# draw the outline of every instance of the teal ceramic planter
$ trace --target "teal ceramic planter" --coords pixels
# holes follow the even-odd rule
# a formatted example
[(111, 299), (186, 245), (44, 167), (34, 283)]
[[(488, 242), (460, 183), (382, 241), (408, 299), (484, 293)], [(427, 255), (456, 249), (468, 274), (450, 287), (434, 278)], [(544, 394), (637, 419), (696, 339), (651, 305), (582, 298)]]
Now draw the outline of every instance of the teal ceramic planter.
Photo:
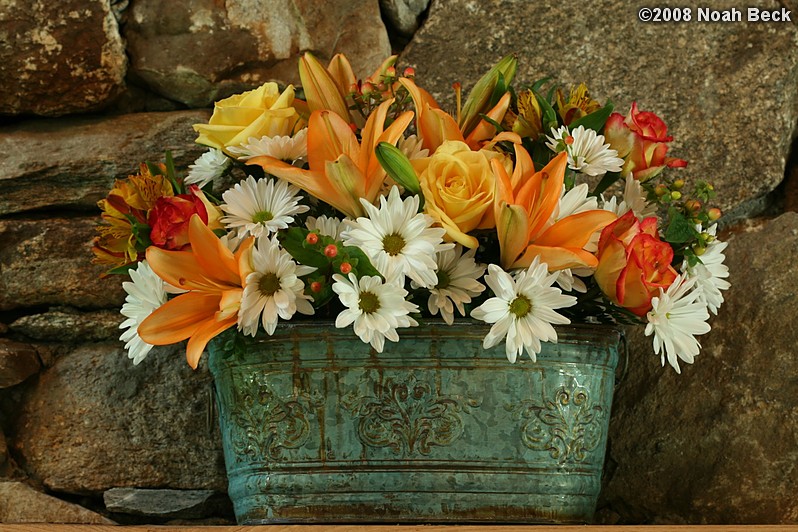
[(535, 363), (526, 358), (510, 365), (502, 346), (486, 351), (480, 346), (489, 326), (463, 319), (450, 328), (440, 321), (401, 331), (398, 345), (387, 341), (384, 353), (376, 354), (348, 329), (336, 330), (331, 323), (304, 322), (282, 324), (272, 337), (237, 339), (230, 331), (210, 344), (210, 369), (214, 376), (231, 497), (239, 524), (290, 522), (534, 522), (590, 523), (600, 488), (620, 336), (616, 329), (593, 326), (558, 327), (559, 344), (545, 344)]

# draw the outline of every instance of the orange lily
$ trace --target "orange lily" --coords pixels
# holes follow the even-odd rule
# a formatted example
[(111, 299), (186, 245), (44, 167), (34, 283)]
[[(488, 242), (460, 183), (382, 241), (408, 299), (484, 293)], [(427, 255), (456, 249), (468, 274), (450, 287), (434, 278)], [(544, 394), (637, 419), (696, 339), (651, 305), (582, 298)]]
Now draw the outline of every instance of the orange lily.
[[(408, 91), (413, 100), (418, 118), (418, 128), (422, 141), (422, 147), (433, 153), (443, 142), (452, 140), (464, 142), (473, 150), (477, 150), (496, 135), (496, 129), (491, 123), (483, 119), (471, 130), (466, 138), (453, 117), (441, 109), (438, 104), (430, 94), (416, 85), (412, 80), (405, 78), (400, 78), (400, 82)], [(507, 91), (496, 105), (485, 114), (490, 119), (497, 122), (501, 122), (510, 105), (512, 95)]]
[(549, 221), (560, 200), (568, 156), (563, 151), (542, 169), (536, 173), (531, 158), (525, 148), (515, 144), (516, 163), (512, 176), (508, 175), (503, 165), (495, 160), (491, 162), (496, 179), (494, 213), (501, 251), (501, 262), (504, 269), (523, 268), (528, 267), (537, 255), (553, 271), (578, 267), (594, 268), (598, 263), (596, 257), (583, 249), (593, 234), (616, 219), (616, 214), (602, 210), (592, 210), (567, 216), (550, 225)]
[[(325, 110), (332, 110), (341, 117), (352, 122), (356, 122), (362, 126), (362, 119), (360, 115), (354, 117), (349, 114), (349, 104), (354, 103), (348, 97), (351, 86), (357, 83), (357, 78), (346, 56), (340, 53), (333, 56), (326, 70), (322, 65), (311, 53), (306, 52), (300, 60), (299, 65), (299, 74), (310, 111)], [(395, 63), (398, 56), (394, 55), (387, 58), (372, 74), (367, 80), (371, 80), (377, 83), (391, 65)]]
[(243, 290), (244, 279), (240, 265), (247, 260), (245, 253), (251, 248), (254, 238), (249, 238), (242, 243), (234, 255), (203, 221), (195, 214), (189, 222), (189, 237), (191, 249), (187, 251), (169, 251), (151, 246), (146, 250), (146, 257), (151, 269), (162, 279), (173, 286), (189, 290), (158, 308), (139, 325), (138, 334), (146, 342), (153, 345), (167, 345), (188, 339), (186, 354), (189, 365), (195, 369), (204, 350), (210, 339), (236, 324)]
[(368, 118), (362, 132), (362, 139), (360, 143), (344, 118), (329, 110), (316, 110), (311, 114), (308, 125), (308, 170), (302, 169), (268, 156), (255, 157), (248, 163), (260, 165), (266, 172), (286, 180), (334, 207), (350, 217), (365, 216), (360, 197), (374, 204), (387, 174), (376, 159), (375, 148), (381, 142), (396, 143), (415, 115), (410, 111), (405, 111), (387, 128), (383, 128), (392, 100), (388, 100), (375, 109)]

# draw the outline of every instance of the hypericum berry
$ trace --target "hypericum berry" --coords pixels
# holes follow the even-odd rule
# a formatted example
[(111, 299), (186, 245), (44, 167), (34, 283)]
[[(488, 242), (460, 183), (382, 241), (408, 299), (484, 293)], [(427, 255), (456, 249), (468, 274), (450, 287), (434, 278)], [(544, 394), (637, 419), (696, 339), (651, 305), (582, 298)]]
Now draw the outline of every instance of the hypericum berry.
[(406, 67), (403, 72), (403, 76), (406, 77), (410, 78), (415, 76), (415, 71), (413, 67)]
[(362, 83), (361, 91), (363, 95), (367, 95), (375, 91), (374, 86), (371, 82), (367, 82)]
[(707, 214), (710, 221), (714, 221), (718, 220), (721, 216), (721, 210), (718, 208), (710, 208)]
[(315, 281), (310, 284), (310, 288), (312, 292), (316, 293), (320, 292), (322, 288), (322, 284), (319, 281)]
[(333, 258), (337, 256), (338, 252), (338, 247), (334, 244), (330, 244), (325, 247), (324, 252), (325, 256), (329, 258)]
[(670, 195), (673, 200), (679, 200), (682, 196), (681, 192), (675, 190), (673, 191), (672, 191)]
[(313, 245), (317, 244), (319, 239), (318, 234), (311, 232), (306, 237), (306, 242), (309, 244)]
[(352, 271), (352, 266), (351, 264), (347, 262), (343, 262), (340, 266), (340, 270), (342, 274), (346, 275)]
[(685, 202), (685, 208), (689, 211), (694, 212), (692, 211), (697, 211), (701, 209), (701, 204), (698, 200), (692, 199)]
[(573, 136), (569, 135), (563, 138), (563, 140), (564, 144), (569, 146), (573, 144), (575, 139), (574, 138)]
[(396, 68), (393, 66), (392, 66), (386, 69), (386, 76), (391, 77), (395, 77), (396, 75)]
[(680, 178), (675, 180), (672, 185), (672, 188), (676, 190), (682, 189), (685, 183), (685, 181), (684, 180)]
[(663, 184), (659, 184), (655, 187), (654, 191), (657, 196), (660, 197), (664, 196), (668, 191), (668, 187)]

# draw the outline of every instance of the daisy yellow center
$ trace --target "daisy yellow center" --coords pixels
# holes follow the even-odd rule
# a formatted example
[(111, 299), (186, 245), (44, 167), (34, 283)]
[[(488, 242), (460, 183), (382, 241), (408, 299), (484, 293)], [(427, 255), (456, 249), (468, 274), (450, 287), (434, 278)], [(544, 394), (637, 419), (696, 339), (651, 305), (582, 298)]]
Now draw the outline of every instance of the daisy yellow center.
[(394, 234), (388, 235), (384, 237), (382, 242), (384, 251), (392, 256), (398, 255), (405, 248), (406, 242), (403, 237), (395, 233)]
[(256, 212), (253, 216), (253, 222), (258, 223), (263, 223), (273, 220), (274, 216), (271, 212), (267, 210)]
[(258, 283), (258, 287), (260, 292), (265, 295), (270, 296), (277, 292), (280, 288), (280, 280), (278, 276), (274, 273), (269, 272), (263, 275)]
[(359, 300), (359, 309), (364, 313), (368, 314), (376, 312), (380, 309), (380, 304), (378, 296), (370, 292), (361, 292)]
[(509, 311), (513, 314), (519, 319), (525, 317), (532, 309), (532, 303), (526, 296), (522, 295), (518, 295), (509, 305)]
[(438, 282), (434, 288), (440, 289), (444, 289), (448, 287), (451, 281), (449, 276), (447, 272), (440, 270), (436, 272)]

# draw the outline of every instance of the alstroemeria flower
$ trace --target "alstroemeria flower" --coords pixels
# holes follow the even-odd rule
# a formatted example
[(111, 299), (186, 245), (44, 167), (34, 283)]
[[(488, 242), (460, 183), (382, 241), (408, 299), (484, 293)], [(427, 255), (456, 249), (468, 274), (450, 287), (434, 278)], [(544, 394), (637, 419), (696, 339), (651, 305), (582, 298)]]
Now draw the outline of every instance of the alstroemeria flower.
[(604, 133), (606, 139), (614, 150), (618, 151), (618, 156), (626, 160), (620, 173), (624, 176), (631, 175), (637, 180), (644, 182), (656, 176), (666, 167), (683, 167), (687, 166), (687, 161), (676, 158), (666, 157), (669, 143), (674, 139), (667, 134), (667, 126), (655, 113), (639, 111), (634, 101), (628, 115), (624, 117), (618, 113), (612, 113), (606, 123)]
[(365, 215), (360, 201), (361, 197), (373, 205), (387, 174), (375, 156), (375, 147), (381, 142), (396, 143), (412, 120), (414, 114), (409, 111), (401, 114), (387, 129), (383, 127), (392, 100), (387, 100), (372, 112), (363, 128), (360, 143), (345, 119), (330, 110), (317, 110), (311, 114), (308, 126), (308, 170), (301, 169), (269, 156), (254, 157), (247, 163), (260, 165), (267, 172), (295, 185), (353, 218)]
[(563, 217), (552, 224), (550, 220), (561, 199), (568, 154), (562, 152), (536, 173), (531, 158), (525, 148), (515, 144), (516, 164), (511, 177), (497, 159), (491, 162), (496, 178), (496, 189), (494, 209), (496, 225), (500, 245), (502, 266), (505, 270), (528, 267), (536, 256), (553, 271), (569, 268), (594, 268), (597, 264), (596, 257), (584, 249), (593, 234), (616, 219), (615, 213), (599, 210), (589, 210)]
[(678, 274), (671, 265), (674, 253), (670, 245), (660, 240), (657, 230), (657, 219), (653, 217), (646, 218), (639, 223), (633, 211), (629, 211), (616, 221), (603, 229), (598, 246), (598, 264), (594, 277), (602, 292), (614, 303), (629, 310), (639, 316), (644, 316), (651, 308), (651, 299), (660, 294), (660, 289), (665, 290), (671, 285)]
[(248, 260), (245, 255), (251, 247), (254, 239), (250, 237), (242, 242), (235, 254), (202, 221), (198, 215), (193, 215), (189, 223), (189, 239), (191, 251), (170, 251), (151, 246), (146, 253), (147, 261), (153, 271), (168, 284), (188, 291), (163, 304), (138, 326), (138, 334), (143, 341), (152, 345), (167, 345), (188, 339), (186, 354), (189, 365), (196, 369), (200, 357), (210, 339), (227, 329), (236, 325), (245, 281), (240, 265), (240, 260)]

